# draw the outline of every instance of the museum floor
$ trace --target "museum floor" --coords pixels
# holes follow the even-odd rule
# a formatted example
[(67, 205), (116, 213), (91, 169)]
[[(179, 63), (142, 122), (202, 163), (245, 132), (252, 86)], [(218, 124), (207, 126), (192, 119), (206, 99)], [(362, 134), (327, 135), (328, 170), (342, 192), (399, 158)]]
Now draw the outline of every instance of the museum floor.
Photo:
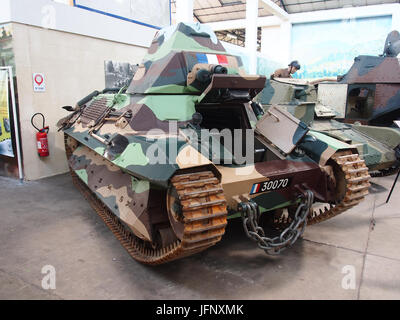
[[(246, 237), (242, 229), (240, 220), (229, 221), (225, 236), (221, 242), (203, 253), (158, 267), (148, 267), (134, 261), (123, 248), (75, 188), (67, 174), (23, 184), (9, 178), (0, 178), (1, 195), (0, 200), (0, 299), (400, 299), (400, 184), (395, 188), (390, 204), (384, 204), (387, 195), (395, 176), (374, 179), (369, 195), (363, 203), (341, 215), (318, 225), (308, 227), (302, 240), (279, 256), (268, 256)], [(53, 265), (56, 271), (56, 290), (46, 290), (42, 288), (42, 268), (46, 265)], [(355, 269), (355, 288), (351, 288), (349, 277)]]

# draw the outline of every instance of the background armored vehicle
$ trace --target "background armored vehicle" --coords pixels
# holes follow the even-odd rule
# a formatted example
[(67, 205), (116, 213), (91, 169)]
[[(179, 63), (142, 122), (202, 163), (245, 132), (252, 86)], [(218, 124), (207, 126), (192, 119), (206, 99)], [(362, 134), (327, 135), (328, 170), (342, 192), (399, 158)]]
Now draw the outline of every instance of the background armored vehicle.
[[(190, 255), (206, 249), (219, 241), (224, 233), (228, 218), (241, 217), (246, 234), (268, 253), (276, 253), (290, 245), (299, 237), (307, 223), (314, 223), (338, 214), (360, 202), (367, 192), (369, 175), (364, 163), (351, 149), (326, 147), (315, 161), (303, 151), (318, 142), (307, 134), (308, 127), (284, 110), (273, 109), (258, 121), (249, 101), (264, 88), (265, 77), (245, 75), (240, 58), (228, 54), (213, 32), (200, 24), (180, 24), (159, 31), (128, 88), (97, 91), (78, 102), (75, 107), (63, 107), (72, 113), (59, 121), (59, 127), (64, 131), (66, 152), (73, 180), (133, 258), (147, 264), (158, 264)], [(314, 200), (328, 204), (324, 209), (309, 211)], [(266, 234), (263, 227), (269, 228)]]
[(392, 31), (387, 37), (384, 48), (383, 54), (379, 56), (372, 56), (362, 55), (355, 58), (354, 63), (347, 73), (343, 76), (338, 76), (337, 82), (328, 82), (319, 84), (318, 89), (318, 97), (322, 104), (331, 106), (338, 114), (338, 119), (343, 119), (344, 122), (351, 123), (358, 122), (375, 126), (393, 126), (393, 120), (400, 119), (400, 65), (397, 56), (400, 51), (400, 35), (398, 31)]
[(262, 92), (255, 98), (267, 109), (272, 105), (277, 104), (311, 127), (311, 134), (329, 145), (334, 144), (336, 140), (349, 145), (349, 148), (356, 148), (360, 156), (364, 160), (370, 171), (375, 175), (389, 174), (394, 172), (399, 163), (400, 153), (400, 132), (398, 129), (364, 125), (343, 123), (335, 120), (338, 115), (333, 109), (320, 103), (317, 98), (317, 92), (318, 80), (310, 81), (295, 79), (272, 79), (266, 81), (266, 85)]

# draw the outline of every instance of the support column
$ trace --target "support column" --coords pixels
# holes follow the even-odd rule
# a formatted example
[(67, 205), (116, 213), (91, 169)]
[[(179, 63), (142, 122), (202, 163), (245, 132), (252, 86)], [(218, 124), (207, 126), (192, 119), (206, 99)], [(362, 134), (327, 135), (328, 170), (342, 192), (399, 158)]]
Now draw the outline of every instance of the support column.
[(258, 0), (246, 0), (246, 18), (245, 41), (245, 47), (248, 53), (249, 57), (249, 74), (256, 74), (257, 72), (257, 29), (258, 7)]
[(292, 24), (288, 21), (283, 21), (281, 25), (282, 43), (282, 47), (281, 49), (283, 54), (282, 55), (282, 59), (285, 60), (287, 65), (292, 60), (297, 60), (297, 58), (291, 55), (291, 42)]
[(281, 24), (277, 26), (268, 26), (262, 27), (261, 48), (261, 53), (272, 59), (273, 61), (278, 63), (282, 65), (282, 68), (286, 66), (291, 60), (296, 59), (296, 57), (291, 57), (291, 38), (292, 26), (289, 21), (281, 21)]
[(193, 0), (176, 0), (176, 23), (182, 22), (193, 23)]
[(392, 30), (400, 30), (400, 5), (392, 11)]
[(282, 39), (280, 29), (280, 25), (276, 26), (262, 27), (261, 46), (261, 53), (274, 61), (283, 65), (285, 65), (281, 63), (286, 63), (286, 59), (282, 59), (282, 54), (281, 43)]

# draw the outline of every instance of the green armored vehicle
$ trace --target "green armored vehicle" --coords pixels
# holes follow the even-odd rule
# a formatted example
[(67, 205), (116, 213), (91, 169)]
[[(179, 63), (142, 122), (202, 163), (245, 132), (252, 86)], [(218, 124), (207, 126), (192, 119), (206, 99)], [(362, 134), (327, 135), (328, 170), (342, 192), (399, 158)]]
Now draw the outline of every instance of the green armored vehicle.
[[(244, 72), (241, 59), (227, 53), (213, 32), (202, 24), (179, 24), (159, 31), (128, 88), (97, 90), (73, 107), (64, 107), (70, 114), (59, 121), (60, 130), (64, 131), (67, 159), (74, 182), (133, 258), (145, 264), (159, 264), (187, 256), (205, 250), (221, 240), (229, 218), (241, 217), (246, 235), (268, 253), (277, 253), (294, 243), (302, 233), (307, 223), (315, 223), (334, 216), (359, 203), (367, 193), (369, 176), (363, 160), (359, 159), (354, 149), (348, 147), (320, 145), (318, 140), (309, 135), (307, 126), (288, 112), (273, 108), (257, 122), (258, 108), (250, 102), (264, 87), (266, 77), (249, 75)], [(311, 209), (314, 202), (327, 204), (323, 209)], [(315, 153), (313, 145), (318, 145), (320, 153)], [(311, 157), (306, 153), (313, 149)]]
[(359, 123), (353, 124), (343, 123), (336, 120), (338, 113), (330, 107), (319, 102), (317, 97), (320, 80), (315, 80), (309, 81), (300, 79), (280, 78), (267, 80), (262, 92), (254, 99), (261, 103), (265, 109), (277, 105), (290, 113), (308, 125), (311, 129), (310, 134), (323, 141), (329, 145), (334, 144), (338, 141), (349, 145), (349, 148), (356, 148), (361, 157), (373, 175), (389, 174), (395, 172), (395, 168), (399, 166), (400, 152), (400, 132), (398, 129), (363, 125)]
[(337, 118), (346, 123), (353, 123), (358, 122), (369, 125), (376, 126), (384, 126), (393, 127), (393, 120), (400, 120), (400, 63), (397, 56), (400, 51), (400, 35), (398, 31), (391, 31), (387, 37), (382, 55), (377, 56), (361, 55), (355, 58), (352, 66), (345, 75), (337, 77), (337, 81), (324, 82), (319, 84), (318, 89), (318, 98), (323, 104), (331, 106), (338, 114)]

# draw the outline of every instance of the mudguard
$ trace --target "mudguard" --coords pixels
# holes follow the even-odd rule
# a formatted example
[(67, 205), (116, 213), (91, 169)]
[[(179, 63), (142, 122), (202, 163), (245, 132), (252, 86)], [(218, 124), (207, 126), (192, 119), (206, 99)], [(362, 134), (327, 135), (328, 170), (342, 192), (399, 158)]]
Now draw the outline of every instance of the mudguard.
[(310, 130), (308, 135), (303, 139), (302, 143), (298, 146), (303, 149), (310, 158), (319, 163), (319, 165), (324, 166), (332, 155), (339, 151), (350, 150), (354, 151), (356, 154), (357, 149), (346, 143), (340, 141), (336, 139), (314, 130)]
[(355, 130), (367, 135), (375, 140), (379, 141), (387, 146), (391, 149), (396, 148), (400, 143), (400, 129), (396, 128), (381, 127), (373, 126), (366, 126), (359, 124), (355, 124), (350, 126)]

